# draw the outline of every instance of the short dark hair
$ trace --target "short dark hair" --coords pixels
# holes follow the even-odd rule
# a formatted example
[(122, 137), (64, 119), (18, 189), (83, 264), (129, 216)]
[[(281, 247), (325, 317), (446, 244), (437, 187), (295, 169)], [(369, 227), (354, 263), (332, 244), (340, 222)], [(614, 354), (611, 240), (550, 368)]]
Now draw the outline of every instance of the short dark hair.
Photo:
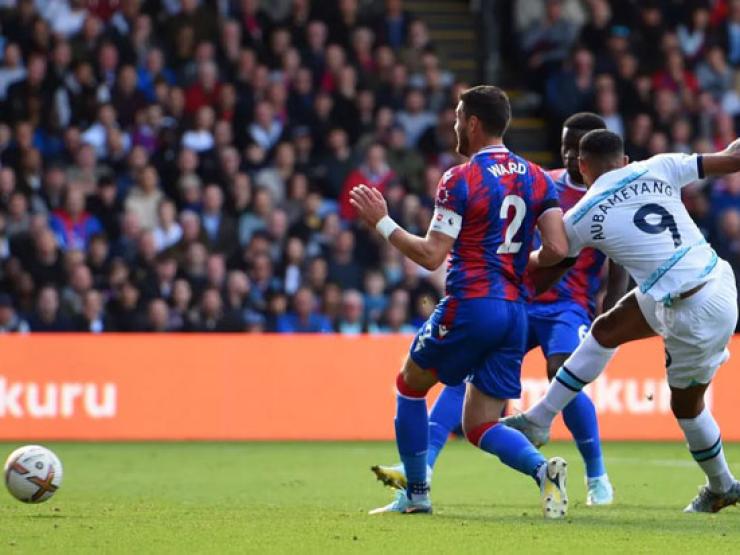
[(622, 138), (617, 134), (611, 131), (604, 129), (588, 131), (581, 139), (579, 145), (580, 156), (587, 156), (605, 160), (620, 157), (624, 155), (624, 144)]
[(495, 86), (479, 85), (463, 91), (460, 95), (460, 99), (463, 103), (463, 111), (466, 117), (476, 116), (481, 121), (484, 131), (491, 136), (500, 137), (504, 134), (510, 122), (511, 116), (511, 108), (508, 96), (503, 90)]
[(567, 118), (563, 124), (563, 127), (580, 131), (589, 131), (599, 129), (607, 129), (606, 124), (602, 117), (592, 112), (578, 112)]

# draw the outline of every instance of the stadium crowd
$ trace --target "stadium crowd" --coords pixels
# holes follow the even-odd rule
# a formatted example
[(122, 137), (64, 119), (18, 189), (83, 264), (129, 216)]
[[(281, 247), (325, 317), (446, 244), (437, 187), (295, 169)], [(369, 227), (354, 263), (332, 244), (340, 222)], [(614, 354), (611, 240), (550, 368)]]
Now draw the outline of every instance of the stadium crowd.
[[(257, 0), (5, 0), (0, 3), (0, 103), (0, 331), (140, 331), (411, 332), (426, 319), (441, 294), (442, 270), (431, 274), (409, 262), (358, 223), (347, 198), (350, 187), (362, 182), (383, 190), (394, 218), (412, 232), (426, 231), (437, 183), (445, 170), (455, 163), (454, 107), (461, 87), (430, 39), (426, 25), (405, 10), (401, 0), (362, 4), (356, 0), (275, 2), (263, 9)], [(543, 97), (543, 110), (554, 127), (574, 111), (595, 110), (625, 138), (633, 160), (664, 151), (704, 151), (722, 148), (736, 136), (740, 111), (740, 0), (709, 2), (610, 2), (603, 0), (518, 1), (512, 15), (518, 54), (528, 69), (521, 83)], [(695, 185), (687, 193), (692, 212), (721, 255), (736, 263), (740, 250), (740, 176)]]

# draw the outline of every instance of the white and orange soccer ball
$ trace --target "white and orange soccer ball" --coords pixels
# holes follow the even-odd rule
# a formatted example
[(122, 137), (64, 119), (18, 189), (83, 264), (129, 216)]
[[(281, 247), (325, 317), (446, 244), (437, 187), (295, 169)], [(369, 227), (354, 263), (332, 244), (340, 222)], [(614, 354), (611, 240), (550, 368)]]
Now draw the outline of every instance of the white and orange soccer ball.
[(61, 485), (63, 474), (62, 464), (58, 457), (50, 450), (44, 447), (36, 445), (27, 445), (17, 449), (10, 454), (5, 463), (4, 470), (5, 483), (8, 490), (15, 498), (25, 503), (41, 503), (51, 498)]

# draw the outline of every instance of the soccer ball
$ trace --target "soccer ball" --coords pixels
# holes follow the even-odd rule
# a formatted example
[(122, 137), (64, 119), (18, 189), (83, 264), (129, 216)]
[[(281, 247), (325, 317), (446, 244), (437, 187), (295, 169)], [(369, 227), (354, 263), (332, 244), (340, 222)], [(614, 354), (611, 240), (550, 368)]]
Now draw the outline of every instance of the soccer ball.
[(50, 499), (61, 485), (63, 473), (62, 465), (58, 457), (49, 449), (36, 445), (27, 445), (17, 449), (10, 454), (5, 463), (4, 470), (5, 481), (8, 491), (17, 499), (26, 503), (39, 503)]

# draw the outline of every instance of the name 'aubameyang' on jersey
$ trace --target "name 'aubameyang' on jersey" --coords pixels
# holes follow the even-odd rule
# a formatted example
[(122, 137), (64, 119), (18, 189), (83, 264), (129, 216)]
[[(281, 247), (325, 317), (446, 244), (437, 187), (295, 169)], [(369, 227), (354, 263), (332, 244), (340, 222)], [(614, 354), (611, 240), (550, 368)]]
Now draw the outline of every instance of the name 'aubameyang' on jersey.
[(468, 162), (452, 168), (445, 173), (438, 186), (435, 217), (432, 225), (460, 227), (449, 258), (446, 281), (446, 295), (460, 299), (485, 297), (519, 301), (528, 300), (523, 278), (534, 239), (537, 220), (546, 210), (560, 208), (554, 182), (540, 167), (511, 152), (503, 146), (491, 146), (483, 149), (471, 157)]
[[(606, 258), (604, 254), (594, 248), (585, 248), (579, 255), (576, 262), (556, 285), (532, 300), (533, 304), (550, 304), (563, 301), (573, 302), (585, 309), (592, 319), (595, 315), (596, 307), (596, 297), (601, 285), (601, 277), (603, 265)], [(547, 173), (554, 180), (559, 199), (560, 205), (564, 213), (571, 209), (587, 192), (587, 187), (573, 184), (565, 169), (557, 169)]]

